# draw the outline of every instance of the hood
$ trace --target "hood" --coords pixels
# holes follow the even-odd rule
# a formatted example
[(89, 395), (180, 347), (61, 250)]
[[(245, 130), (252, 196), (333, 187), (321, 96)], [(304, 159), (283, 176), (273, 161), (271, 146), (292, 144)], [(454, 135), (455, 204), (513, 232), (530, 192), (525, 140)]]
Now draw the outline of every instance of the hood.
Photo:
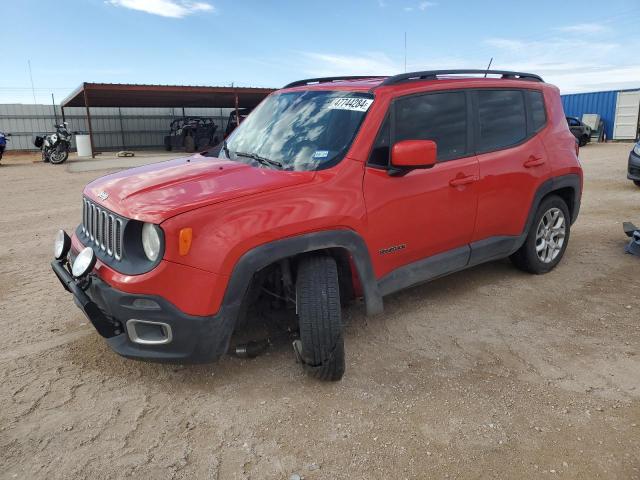
[(282, 171), (255, 167), (239, 162), (197, 155), (143, 166), (126, 170), (102, 177), (85, 186), (84, 194), (95, 202), (124, 217), (158, 224), (171, 217), (196, 208), (248, 195), (309, 182), (313, 179), (315, 172), (302, 172)]

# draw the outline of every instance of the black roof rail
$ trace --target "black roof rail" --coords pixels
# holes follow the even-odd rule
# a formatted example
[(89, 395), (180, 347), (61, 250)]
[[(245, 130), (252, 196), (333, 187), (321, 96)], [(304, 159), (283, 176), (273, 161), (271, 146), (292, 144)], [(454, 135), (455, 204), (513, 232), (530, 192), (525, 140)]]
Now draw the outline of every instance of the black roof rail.
[(281, 88), (290, 88), (312, 84), (329, 83), (329, 82), (340, 81), (355, 80), (377, 78), (383, 77), (379, 75), (366, 75), (362, 76), (348, 76), (326, 77), (313, 78), (300, 80), (292, 82)]
[(439, 70), (412, 72), (397, 75), (386, 78), (379, 86), (393, 85), (407, 81), (414, 80), (435, 80), (439, 76), (447, 75), (470, 74), (493, 74), (501, 75), (503, 79), (514, 79), (544, 82), (540, 76), (534, 74), (521, 72), (498, 70), (464, 69), (456, 70)]

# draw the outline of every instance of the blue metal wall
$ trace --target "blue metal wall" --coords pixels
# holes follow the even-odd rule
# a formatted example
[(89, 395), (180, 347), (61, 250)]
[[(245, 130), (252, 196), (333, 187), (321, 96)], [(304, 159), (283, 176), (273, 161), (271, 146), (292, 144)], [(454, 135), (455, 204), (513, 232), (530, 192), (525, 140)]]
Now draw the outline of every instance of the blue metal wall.
[(616, 104), (618, 91), (605, 91), (599, 92), (575, 94), (563, 95), (561, 97), (566, 116), (576, 117), (581, 120), (584, 113), (596, 113), (600, 115), (605, 125), (606, 139), (612, 139), (615, 117)]

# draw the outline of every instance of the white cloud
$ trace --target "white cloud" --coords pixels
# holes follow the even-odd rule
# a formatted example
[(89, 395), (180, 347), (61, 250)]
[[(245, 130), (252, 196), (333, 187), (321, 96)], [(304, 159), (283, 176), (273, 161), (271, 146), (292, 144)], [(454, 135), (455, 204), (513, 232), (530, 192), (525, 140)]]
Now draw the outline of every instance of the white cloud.
[(557, 85), (563, 93), (570, 93), (640, 87), (640, 65), (630, 64), (628, 53), (636, 50), (637, 45), (628, 44), (622, 45), (610, 42), (594, 42), (585, 50), (583, 40), (571, 35), (565, 37), (559, 36), (545, 41), (523, 41), (518, 39), (500, 38), (488, 38), (484, 43), (490, 47), (489, 54), (495, 58), (492, 68), (498, 69), (530, 72), (539, 74), (548, 82)]
[(399, 64), (391, 59), (385, 54), (378, 52), (365, 53), (360, 55), (345, 55), (328, 53), (302, 52), (303, 57), (302, 68), (309, 76), (318, 77), (338, 75), (392, 75), (402, 71)]
[(417, 9), (417, 10), (424, 11), (429, 8), (434, 7), (438, 5), (436, 2), (428, 1), (422, 1), (418, 3), (416, 7), (410, 6), (406, 6), (402, 8), (406, 12), (411, 12)]
[(571, 25), (558, 28), (559, 31), (570, 33), (581, 34), (592, 34), (604, 32), (609, 29), (603, 25), (594, 23), (582, 23), (580, 24)]
[(436, 2), (428, 1), (423, 1), (418, 4), (418, 9), (421, 10), (426, 10), (427, 8), (434, 7), (438, 5)]
[[(343, 75), (378, 75), (385, 76), (398, 74), (404, 72), (404, 59), (394, 59), (381, 52), (369, 52), (349, 55), (332, 53), (304, 52), (294, 52), (297, 54), (292, 56), (295, 67), (303, 72), (303, 76), (316, 77)], [(431, 57), (433, 58), (409, 59), (407, 66), (407, 71), (418, 71), (425, 70), (469, 68), (469, 63), (460, 58), (446, 57)], [(291, 68), (291, 63), (283, 62), (281, 68), (286, 69)], [(293, 79), (285, 79), (289, 82)]]
[(127, 8), (144, 12), (165, 17), (176, 18), (181, 18), (199, 12), (215, 12), (214, 6), (208, 3), (204, 2), (188, 0), (106, 0), (107, 4), (114, 6)]
[(498, 38), (490, 38), (484, 41), (488, 45), (499, 49), (503, 49), (515, 52), (521, 50), (525, 47), (525, 43), (521, 41), (512, 39)]

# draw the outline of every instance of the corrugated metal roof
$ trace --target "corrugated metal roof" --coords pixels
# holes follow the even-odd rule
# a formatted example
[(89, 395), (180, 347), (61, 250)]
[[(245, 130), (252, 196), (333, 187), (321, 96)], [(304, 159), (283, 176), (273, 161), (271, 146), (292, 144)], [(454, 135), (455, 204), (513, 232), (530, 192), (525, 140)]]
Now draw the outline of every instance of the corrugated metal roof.
[(236, 97), (241, 108), (253, 108), (274, 89), (265, 88), (243, 87), (188, 86), (172, 85), (116, 84), (100, 83), (83, 83), (61, 103), (62, 107), (74, 107), (85, 106), (85, 97), (89, 106), (94, 107), (204, 107), (231, 108), (235, 106)]
[(576, 117), (581, 120), (584, 113), (595, 113), (600, 115), (605, 125), (605, 131), (607, 139), (613, 138), (613, 131), (615, 119), (615, 113), (618, 91), (605, 91), (601, 92), (597, 92), (562, 95), (561, 97), (566, 116)]

